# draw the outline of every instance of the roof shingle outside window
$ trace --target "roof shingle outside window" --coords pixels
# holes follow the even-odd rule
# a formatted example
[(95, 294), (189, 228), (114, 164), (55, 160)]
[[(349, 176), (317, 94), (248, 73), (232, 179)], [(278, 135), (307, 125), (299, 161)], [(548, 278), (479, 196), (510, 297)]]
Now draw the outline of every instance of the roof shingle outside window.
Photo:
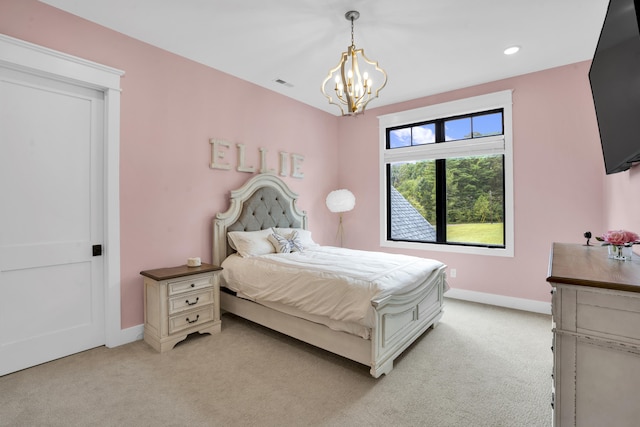
[(436, 241), (436, 229), (391, 185), (391, 222), (392, 238), (396, 240), (421, 241)]

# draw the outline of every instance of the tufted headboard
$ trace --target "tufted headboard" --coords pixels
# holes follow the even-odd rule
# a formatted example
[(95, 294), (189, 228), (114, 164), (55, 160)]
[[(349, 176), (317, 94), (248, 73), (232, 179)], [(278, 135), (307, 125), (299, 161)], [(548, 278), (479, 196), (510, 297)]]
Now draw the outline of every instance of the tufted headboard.
[(218, 213), (213, 221), (213, 248), (212, 256), (214, 265), (220, 265), (225, 258), (234, 251), (228, 244), (227, 231), (256, 231), (271, 227), (294, 228), (302, 228), (307, 229), (307, 221), (306, 212), (299, 211), (295, 203), (298, 197), (279, 177), (270, 173), (263, 173), (252, 177), (238, 189), (231, 191), (230, 206), (226, 212)]

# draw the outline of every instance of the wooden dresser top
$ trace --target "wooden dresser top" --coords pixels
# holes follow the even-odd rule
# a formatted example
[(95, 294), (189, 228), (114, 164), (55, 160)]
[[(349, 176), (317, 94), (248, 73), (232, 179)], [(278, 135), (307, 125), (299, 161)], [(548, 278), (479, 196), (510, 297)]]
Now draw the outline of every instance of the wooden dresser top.
[(640, 256), (634, 253), (632, 261), (620, 261), (607, 258), (608, 249), (604, 246), (588, 246), (577, 244), (554, 243), (552, 247), (547, 282), (634, 292), (640, 293)]

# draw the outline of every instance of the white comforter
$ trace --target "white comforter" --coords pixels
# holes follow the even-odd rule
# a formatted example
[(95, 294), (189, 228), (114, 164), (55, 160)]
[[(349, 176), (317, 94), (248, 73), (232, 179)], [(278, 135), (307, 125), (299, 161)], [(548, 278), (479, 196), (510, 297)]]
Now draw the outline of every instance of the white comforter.
[(229, 256), (223, 263), (223, 284), (228, 288), (256, 301), (272, 302), (294, 307), (306, 313), (326, 317), (335, 321), (352, 322), (370, 328), (374, 326), (370, 301), (394, 294), (409, 292), (444, 264), (435, 260), (396, 254), (353, 250), (324, 246), (318, 246), (287, 254), (272, 254), (243, 258), (236, 254)]

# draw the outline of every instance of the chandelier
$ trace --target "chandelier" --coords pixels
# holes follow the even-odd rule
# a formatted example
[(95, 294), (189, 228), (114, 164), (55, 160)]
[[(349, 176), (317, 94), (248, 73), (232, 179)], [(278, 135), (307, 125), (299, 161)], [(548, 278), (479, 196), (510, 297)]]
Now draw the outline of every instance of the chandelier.
[[(354, 42), (354, 21), (358, 19), (361, 14), (357, 11), (350, 11), (345, 14), (346, 19), (351, 21), (351, 44), (346, 52), (342, 52), (339, 64), (331, 70), (323, 82), (321, 90), (330, 103), (338, 106), (343, 116), (348, 115), (357, 115), (363, 113), (369, 102), (378, 97), (378, 93), (386, 86), (387, 77), (386, 72), (378, 66), (377, 62), (369, 60), (365, 55), (363, 49), (356, 49)], [(380, 74), (380, 85), (375, 89), (372, 75), (376, 72)]]

